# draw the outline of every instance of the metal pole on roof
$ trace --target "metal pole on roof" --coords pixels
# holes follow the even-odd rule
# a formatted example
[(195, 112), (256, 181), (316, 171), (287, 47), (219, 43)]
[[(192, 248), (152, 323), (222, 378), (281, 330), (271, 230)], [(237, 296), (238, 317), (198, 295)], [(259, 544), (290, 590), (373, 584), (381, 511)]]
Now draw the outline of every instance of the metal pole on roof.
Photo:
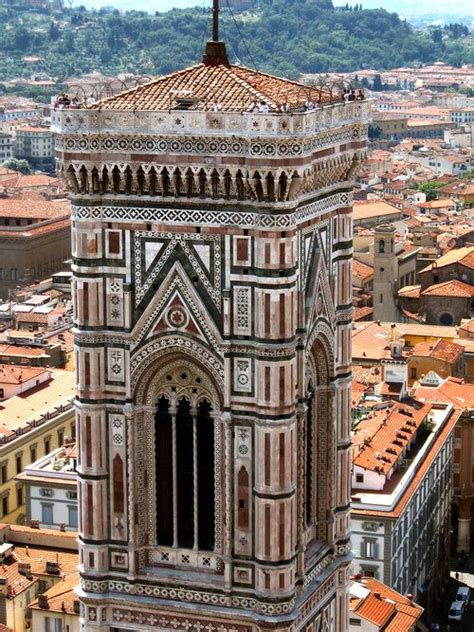
[(215, 42), (219, 41), (219, 0), (213, 0), (213, 41)]

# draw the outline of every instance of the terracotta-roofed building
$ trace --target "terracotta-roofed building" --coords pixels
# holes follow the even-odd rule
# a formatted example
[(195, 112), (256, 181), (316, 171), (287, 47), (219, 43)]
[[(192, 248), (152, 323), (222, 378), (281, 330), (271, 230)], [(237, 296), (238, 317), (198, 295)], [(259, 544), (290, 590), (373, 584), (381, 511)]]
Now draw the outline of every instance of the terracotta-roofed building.
[[(37, 628), (31, 625), (31, 613), (28, 609), (30, 602), (37, 600), (45, 605), (45, 600), (40, 595), (55, 586), (54, 595), (65, 594), (66, 587), (70, 589), (74, 586), (77, 576), (76, 572), (78, 561), (76, 534), (57, 534), (61, 537), (53, 537), (51, 531), (35, 528), (11, 526), (2, 524), (0, 528), (0, 548), (2, 555), (2, 564), (0, 568), (0, 616), (5, 624), (18, 632), (29, 630), (49, 629), (45, 627)], [(58, 630), (51, 621), (49, 630)]]
[(0, 518), (5, 522), (15, 523), (24, 519), (25, 513), (25, 492), (23, 482), (15, 479), (16, 475), (23, 471), (25, 467), (63, 444), (66, 438), (73, 439), (75, 435), (75, 422), (72, 404), (75, 392), (74, 372), (50, 369), (43, 375), (52, 379), (47, 379), (25, 392), (12, 397), (0, 403), (0, 478), (2, 486), (2, 495), (0, 501)]
[(61, 199), (57, 200), (46, 200), (43, 198), (35, 199), (27, 196), (23, 199), (14, 198), (0, 199), (0, 226), (28, 226), (43, 221), (69, 217), (70, 212), (70, 205), (69, 201)]
[(15, 197), (0, 199), (0, 249), (2, 253), (0, 272), (0, 298), (7, 298), (9, 290), (63, 269), (65, 260), (70, 259), (70, 206), (69, 201), (62, 199), (55, 200), (37, 199), (27, 196), (21, 198)]
[(420, 343), (414, 346), (408, 359), (409, 385), (411, 385), (417, 380), (430, 371), (434, 371), (439, 375), (444, 378), (451, 376), (462, 377), (464, 373), (463, 359), (464, 349), (462, 345), (442, 339), (432, 342), (426, 342)]
[(398, 302), (399, 306), (402, 311), (407, 311), (411, 313), (417, 313), (419, 306), (419, 301), (420, 293), (421, 289), (419, 285), (408, 285), (398, 290)]
[(364, 306), (362, 307), (355, 307), (353, 310), (353, 321), (356, 322), (369, 321), (373, 320), (373, 308), (368, 306)]
[(353, 489), (361, 489), (382, 490), (400, 466), (399, 458), (406, 456), (413, 445), (417, 443), (417, 433), (423, 423), (428, 421), (432, 406), (427, 404), (421, 405), (409, 405), (405, 403), (390, 402), (388, 406), (372, 413), (357, 424), (353, 437), (352, 446), (352, 460), (353, 464), (352, 485)]
[(372, 388), (381, 382), (383, 378), (383, 369), (381, 365), (376, 365), (369, 367), (353, 364), (352, 368), (352, 372), (353, 380), (357, 382), (361, 383)]
[(412, 632), (416, 629), (416, 625), (424, 610), (408, 597), (404, 596), (372, 577), (355, 576), (351, 578), (349, 632), (364, 630), (375, 632)]
[[(449, 549), (451, 487), (450, 474), (453, 446), (453, 433), (459, 414), (451, 404), (420, 402), (415, 399), (401, 402), (384, 402), (377, 404), (355, 427), (353, 443), (353, 459), (354, 467), (351, 512), (353, 534), (352, 545), (356, 556), (353, 564), (354, 572), (378, 579), (402, 594), (412, 593), (416, 601), (430, 612), (435, 599), (444, 589), (447, 569), (446, 558), (440, 551)], [(407, 570), (416, 567), (418, 572), (412, 573)]]
[[(30, 603), (28, 607), (31, 612), (31, 624), (32, 630), (54, 630), (58, 629), (67, 630), (70, 632), (79, 632), (80, 628), (79, 619), (80, 613), (79, 600), (75, 591), (79, 585), (79, 574), (73, 573), (63, 581), (54, 585), (43, 593), (41, 598), (36, 599)], [(62, 627), (58, 626), (61, 622)]]
[(474, 527), (472, 517), (474, 510), (474, 483), (472, 477), (472, 472), (474, 468), (474, 460), (472, 449), (474, 442), (474, 383), (468, 384), (457, 378), (450, 377), (444, 380), (435, 374), (428, 374), (416, 383), (412, 391), (413, 395), (421, 401), (429, 403), (445, 403), (453, 405), (461, 414), (455, 429), (453, 457), (453, 482), (454, 494), (453, 498), (454, 506), (453, 512), (454, 518), (454, 534), (458, 551), (465, 551), (469, 549), (474, 539)]
[(357, 408), (368, 388), (365, 384), (360, 383), (353, 380), (352, 383), (352, 407), (353, 409)]
[(453, 249), (419, 272), (419, 278), (423, 289), (435, 284), (442, 283), (454, 279), (458, 279), (469, 284), (474, 285), (474, 246)]
[(432, 212), (446, 211), (450, 211), (455, 210), (457, 204), (449, 198), (444, 199), (438, 199), (425, 202), (416, 203), (415, 206), (419, 208), (422, 213), (428, 214)]
[(450, 280), (427, 287), (420, 292), (420, 298), (418, 308), (418, 312), (425, 322), (429, 324), (435, 324), (448, 325), (457, 324), (464, 318), (469, 318), (474, 312), (474, 285), (455, 279)]
[(354, 284), (358, 287), (365, 288), (370, 281), (373, 277), (373, 267), (362, 262), (358, 260), (354, 260), (353, 265), (353, 280)]
[(389, 222), (401, 220), (402, 213), (400, 209), (382, 200), (369, 200), (367, 201), (354, 201), (353, 221), (355, 226), (374, 226), (383, 222)]
[(461, 321), (461, 323), (458, 329), (459, 338), (474, 339), (474, 318), (469, 319)]
[(0, 364), (0, 400), (4, 400), (14, 396), (18, 395), (51, 379), (51, 372), (43, 367), (36, 367), (5, 364)]

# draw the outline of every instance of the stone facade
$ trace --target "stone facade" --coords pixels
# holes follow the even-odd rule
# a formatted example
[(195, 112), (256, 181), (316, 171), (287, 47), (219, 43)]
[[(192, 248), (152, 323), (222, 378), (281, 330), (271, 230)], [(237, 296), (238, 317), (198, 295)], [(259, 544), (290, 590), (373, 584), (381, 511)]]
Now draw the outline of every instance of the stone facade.
[(395, 229), (393, 225), (389, 224), (383, 224), (376, 228), (374, 236), (374, 272), (373, 295), (374, 319), (379, 321), (388, 322), (398, 322), (398, 313), (395, 298), (397, 294), (399, 273), (398, 272), (398, 260), (395, 251)]
[(365, 151), (369, 103), (336, 104), (306, 113), (175, 111), (58, 110), (53, 113), (53, 126), (58, 135), (58, 167), (69, 180), (72, 202), (79, 462), (82, 630), (213, 630), (246, 632), (252, 630), (347, 630), (349, 560), (351, 332), (352, 176)]

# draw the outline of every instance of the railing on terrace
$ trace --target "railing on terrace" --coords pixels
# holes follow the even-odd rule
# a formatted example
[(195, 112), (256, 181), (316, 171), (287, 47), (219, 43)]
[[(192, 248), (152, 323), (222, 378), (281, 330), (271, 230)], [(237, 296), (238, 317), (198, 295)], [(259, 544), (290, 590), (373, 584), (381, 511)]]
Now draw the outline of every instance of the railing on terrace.
[[(158, 135), (163, 134), (173, 134), (226, 133), (234, 135), (244, 132), (246, 136), (302, 136), (347, 124), (369, 122), (371, 100), (332, 104), (304, 112), (292, 113), (215, 112), (197, 111), (135, 111), (89, 110), (85, 109), (71, 110), (53, 110), (51, 116), (52, 129), (57, 133), (76, 134), (100, 134), (104, 132), (139, 133)], [(87, 145), (84, 141), (84, 150)]]

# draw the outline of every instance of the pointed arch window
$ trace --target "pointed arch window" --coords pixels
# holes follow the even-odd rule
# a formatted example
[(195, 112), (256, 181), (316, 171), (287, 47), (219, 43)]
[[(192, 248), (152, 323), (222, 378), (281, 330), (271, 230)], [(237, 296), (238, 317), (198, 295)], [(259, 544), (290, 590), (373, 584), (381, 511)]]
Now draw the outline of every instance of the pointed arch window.
[(329, 486), (333, 484), (334, 468), (334, 458), (331, 452), (332, 437), (331, 402), (329, 391), (329, 366), (326, 353), (322, 343), (317, 340), (312, 349), (307, 385), (305, 429), (305, 480), (304, 484), (305, 492), (305, 520), (307, 532), (307, 545), (315, 539), (328, 541), (329, 534), (330, 516), (333, 510)]
[(166, 394), (159, 397), (155, 421), (156, 514), (156, 536), (158, 545), (163, 546), (204, 551), (214, 551), (216, 538), (215, 529), (216, 516), (215, 489), (215, 421), (212, 406), (208, 399), (202, 398), (197, 405), (193, 406), (190, 397), (183, 393), (172, 406)]

